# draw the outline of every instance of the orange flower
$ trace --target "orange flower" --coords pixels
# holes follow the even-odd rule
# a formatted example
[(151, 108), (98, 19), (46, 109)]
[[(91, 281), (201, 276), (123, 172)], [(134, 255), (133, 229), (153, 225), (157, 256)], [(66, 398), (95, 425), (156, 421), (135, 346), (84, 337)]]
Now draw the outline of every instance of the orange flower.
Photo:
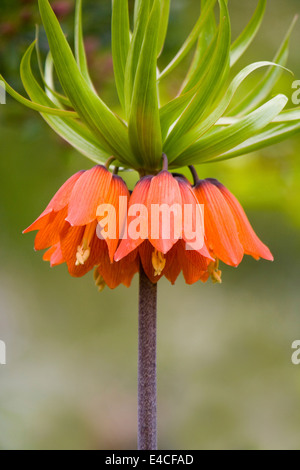
[(253, 230), (247, 217), (242, 207), (238, 201), (228, 189), (215, 179), (197, 180), (194, 188), (194, 192), (200, 204), (204, 204), (204, 214), (206, 243), (212, 256), (217, 259), (215, 263), (210, 264), (208, 271), (211, 275), (214, 281), (220, 282), (221, 271), (218, 268), (218, 259), (231, 266), (238, 266), (242, 260), (244, 254), (250, 255), (257, 260), (261, 258), (272, 261), (273, 257), (267, 246), (262, 243)]
[[(70, 274), (79, 278), (96, 266), (95, 281), (100, 291), (106, 284), (113, 289), (121, 283), (129, 286), (133, 277), (139, 270), (141, 264), (148, 278), (155, 284), (164, 275), (173, 285), (181, 271), (187, 283), (192, 284), (200, 280), (204, 282), (211, 276), (214, 282), (221, 282), (221, 272), (219, 268), (219, 259), (230, 266), (238, 266), (245, 253), (257, 259), (262, 258), (273, 260), (273, 256), (268, 249), (255, 234), (239, 202), (221, 183), (212, 179), (200, 180), (196, 178), (194, 189), (184, 176), (174, 176), (165, 169), (155, 176), (146, 176), (138, 182), (131, 196), (124, 181), (119, 177), (110, 173), (104, 166), (98, 165), (90, 170), (76, 173), (60, 188), (41, 215), (25, 232), (38, 230), (35, 240), (35, 250), (48, 249), (42, 258), (54, 266), (66, 262)], [(186, 230), (186, 207), (190, 208), (190, 231)], [(193, 239), (202, 234), (202, 241), (197, 247)], [(125, 200), (124, 211), (120, 207), (120, 196)], [(108, 227), (114, 221), (115, 230), (111, 234)], [(120, 241), (121, 235), (120, 230), (125, 231), (126, 237)], [(204, 221), (201, 212), (199, 204), (204, 206)], [(108, 207), (113, 207), (113, 220), (110, 215)], [(98, 229), (102, 230), (102, 239)], [(103, 240), (103, 231), (107, 233)]]
[[(194, 216), (200, 209), (190, 184), (185, 178), (175, 177), (165, 169), (155, 176), (146, 176), (138, 182), (131, 196), (128, 211), (128, 225), (127, 238), (122, 240), (115, 254), (114, 261), (120, 261), (130, 253), (138, 249), (143, 268), (150, 280), (155, 284), (164, 274), (173, 284), (182, 270), (187, 283), (191, 284), (203, 278), (209, 264), (212, 259), (205, 245), (196, 250), (188, 250), (186, 245), (192, 242), (191, 238), (187, 236), (183, 222), (185, 217), (184, 210), (185, 206), (189, 205)], [(152, 217), (157, 213), (158, 207), (167, 209), (165, 213), (159, 213), (157, 218)], [(134, 226), (137, 236), (130, 232)], [(196, 222), (193, 217), (193, 229)], [(146, 235), (142, 235), (143, 227)], [(135, 209), (138, 209), (138, 216)]]
[[(114, 263), (113, 259), (119, 240), (119, 229), (123, 222), (120, 218), (125, 218), (126, 214), (119, 214), (119, 196), (129, 198), (129, 192), (126, 185), (120, 177), (113, 175), (103, 166), (98, 165), (87, 171), (81, 171), (71, 177), (59, 190), (50, 202), (45, 210), (35, 222), (23, 232), (26, 233), (34, 230), (38, 230), (35, 240), (35, 250), (49, 249), (42, 258), (50, 263), (52, 267), (66, 262), (71, 275), (79, 278), (98, 265), (96, 279), (99, 288), (104, 282), (113, 288), (122, 283), (128, 286), (139, 267), (137, 252), (132, 253), (129, 259), (124, 259), (122, 263)], [(104, 240), (99, 238), (97, 231), (98, 222), (102, 219), (97, 213), (98, 207), (102, 204), (109, 204), (115, 208), (116, 216), (116, 236)]]

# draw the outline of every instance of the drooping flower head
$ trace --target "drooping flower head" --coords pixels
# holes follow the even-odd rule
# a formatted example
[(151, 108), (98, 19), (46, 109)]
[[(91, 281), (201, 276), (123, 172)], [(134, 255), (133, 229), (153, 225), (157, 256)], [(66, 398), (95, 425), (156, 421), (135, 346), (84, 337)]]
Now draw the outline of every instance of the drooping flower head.
[[(164, 275), (174, 283), (181, 270), (187, 264), (182, 260), (191, 258), (191, 251), (193, 251), (193, 257), (199, 274), (198, 281), (207, 269), (209, 261), (212, 259), (205, 245), (204, 238), (204, 229), (202, 212), (189, 182), (185, 178), (175, 177), (166, 169), (164, 169), (155, 176), (146, 176), (138, 182), (131, 196), (128, 211), (128, 228), (127, 237), (121, 241), (120, 245), (115, 255), (115, 261), (119, 261), (138, 248), (143, 268), (151, 281), (156, 282)], [(184, 268), (185, 277), (190, 283), (190, 276)], [(187, 215), (191, 217), (187, 221)], [(135, 230), (139, 225), (139, 231)], [(133, 234), (131, 228), (135, 229)]]
[[(44, 257), (52, 266), (66, 262), (70, 273), (78, 278), (96, 266), (96, 282), (99, 287), (105, 282), (113, 288), (121, 282), (129, 285), (134, 274), (142, 266), (151, 281), (156, 283), (163, 275), (174, 283), (181, 270), (187, 282), (206, 281), (210, 275), (215, 282), (221, 282), (219, 261), (237, 267), (246, 253), (256, 258), (273, 259), (270, 251), (256, 236), (240, 204), (226, 188), (213, 179), (197, 181), (194, 188), (181, 174), (172, 173), (184, 167), (239, 156), (284, 138), (299, 127), (299, 113), (283, 111), (288, 101), (286, 96), (274, 93), (273, 87), (283, 70), (281, 57), (286, 57), (293, 23), (273, 63), (265, 61), (250, 64), (232, 78), (229, 73), (255, 37), (263, 17), (266, 1), (260, 0), (249, 27), (231, 45), (231, 27), (227, 0), (209, 0), (201, 2), (201, 14), (189, 36), (171, 62), (162, 70), (158, 62), (166, 37), (169, 14), (169, 2), (137, 0), (131, 22), (128, 0), (113, 0), (112, 5), (112, 53), (116, 86), (120, 103), (120, 116), (110, 109), (97, 94), (88, 71), (82, 29), (81, 0), (76, 3), (75, 54), (71, 49), (48, 0), (39, 0), (39, 9), (51, 51), (47, 64), (47, 73), (42, 75), (43, 89), (35, 78), (31, 68), (32, 53), (35, 47), (40, 58), (38, 43), (32, 44), (22, 59), (21, 78), (30, 100), (18, 94), (5, 82), (6, 90), (21, 103), (41, 113), (43, 117), (60, 136), (92, 161), (105, 163), (113, 155), (115, 168), (138, 171), (141, 178), (130, 195), (123, 180), (100, 165), (75, 175), (64, 184), (39, 218), (27, 231), (38, 230), (35, 242), (36, 250), (49, 248)], [(168, 103), (160, 99), (161, 85), (195, 47), (192, 62), (179, 89)], [(253, 92), (237, 103), (235, 99), (236, 92), (250, 74), (264, 67), (270, 67), (270, 78), (259, 83)], [(202, 244), (196, 247), (186, 229), (184, 206), (192, 208), (190, 231)], [(163, 211), (155, 222), (157, 206), (172, 208), (167, 218)], [(128, 215), (123, 209), (117, 201), (121, 197), (128, 198)], [(162, 165), (162, 154), (168, 155), (169, 169)], [(103, 237), (103, 218), (109, 226), (108, 235)], [(147, 231), (145, 235), (135, 233), (139, 225)], [(218, 24), (214, 9), (217, 2), (220, 11)], [(133, 212), (139, 203), (144, 208), (140, 214)], [(62, 92), (58, 92), (53, 84), (60, 82)], [(103, 208), (106, 204), (108, 208), (107, 218)], [(110, 229), (115, 218), (115, 230)]]
[[(119, 212), (119, 205), (120, 197), (128, 201), (129, 192), (125, 183), (119, 176), (113, 175), (104, 166), (98, 165), (87, 171), (81, 171), (70, 178), (59, 190), (50, 202), (46, 209), (34, 223), (23, 232), (38, 230), (35, 240), (35, 250), (49, 249), (44, 256), (44, 260), (50, 261), (51, 266), (55, 266), (65, 262), (71, 275), (75, 277), (81, 277), (96, 266), (98, 274), (96, 279), (99, 285), (101, 284), (99, 276), (102, 276), (104, 282), (113, 288), (122, 283), (129, 286), (133, 276), (138, 270), (137, 256), (134, 252), (130, 257), (130, 264), (126, 260), (118, 264), (111, 264), (119, 241), (119, 228), (124, 223), (126, 215)], [(102, 238), (97, 230), (98, 225), (101, 219), (97, 213), (99, 206), (107, 204), (115, 208), (116, 218), (116, 230), (114, 238)]]
[(272, 261), (273, 257), (267, 246), (262, 243), (253, 230), (245, 213), (241, 205), (231, 192), (215, 179), (207, 179), (205, 180), (199, 180), (194, 187), (194, 192), (200, 204), (203, 204), (205, 208), (205, 229), (207, 245), (210, 252), (216, 261), (209, 266), (209, 271), (212, 277), (216, 282), (220, 282), (220, 276), (221, 272), (218, 268), (218, 261), (220, 260), (231, 266), (238, 266), (243, 258), (244, 254), (250, 255), (257, 260), (261, 258)]

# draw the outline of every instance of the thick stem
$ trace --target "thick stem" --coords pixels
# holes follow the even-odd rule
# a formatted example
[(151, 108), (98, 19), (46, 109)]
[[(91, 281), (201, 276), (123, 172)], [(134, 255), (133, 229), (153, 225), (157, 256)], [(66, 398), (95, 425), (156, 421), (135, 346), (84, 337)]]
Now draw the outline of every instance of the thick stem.
[(156, 339), (157, 307), (157, 285), (152, 283), (148, 278), (141, 265), (140, 272), (139, 305), (139, 339), (138, 352), (139, 356), (138, 363), (138, 450), (157, 450), (157, 390), (156, 367)]

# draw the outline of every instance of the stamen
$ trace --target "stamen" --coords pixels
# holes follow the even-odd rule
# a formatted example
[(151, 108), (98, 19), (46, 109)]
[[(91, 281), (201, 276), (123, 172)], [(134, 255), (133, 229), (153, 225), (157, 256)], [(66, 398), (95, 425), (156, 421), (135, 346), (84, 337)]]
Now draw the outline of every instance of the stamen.
[(222, 277), (221, 279), (222, 272), (223, 271), (219, 270), (219, 261), (217, 258), (216, 261), (211, 263), (210, 264), (208, 267), (208, 271), (214, 284), (218, 283), (221, 284), (222, 282)]
[(90, 255), (90, 248), (87, 248), (85, 251), (82, 246), (78, 246), (76, 256), (76, 261), (75, 266), (84, 265), (85, 263), (88, 259)]
[(94, 272), (95, 285), (98, 287), (98, 291), (101, 292), (103, 291), (106, 285), (104, 279), (100, 273), (99, 272), (97, 267), (96, 270)]
[(155, 273), (154, 271), (154, 276), (159, 276), (161, 275), (164, 268), (165, 268), (166, 262), (166, 258), (165, 258), (163, 253), (155, 249), (153, 253), (152, 254), (152, 263)]
[(77, 247), (76, 259), (75, 266), (84, 265), (85, 263), (88, 259), (90, 255), (91, 250), (90, 249), (90, 244), (93, 236), (94, 236), (97, 225), (97, 220), (86, 226), (81, 245)]

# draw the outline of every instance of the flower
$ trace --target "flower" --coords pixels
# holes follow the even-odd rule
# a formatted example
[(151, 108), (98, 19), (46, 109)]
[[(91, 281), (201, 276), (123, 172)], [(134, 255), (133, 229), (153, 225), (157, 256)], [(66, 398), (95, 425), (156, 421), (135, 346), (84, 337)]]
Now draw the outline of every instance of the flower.
[[(44, 212), (28, 230), (38, 230), (35, 245), (36, 249), (49, 248), (43, 257), (54, 266), (66, 262), (72, 276), (82, 276), (94, 266), (99, 266), (95, 277), (99, 286), (105, 277), (113, 286), (123, 276), (121, 266), (115, 267), (113, 261), (119, 262), (131, 253), (136, 253), (126, 284), (140, 260), (150, 279), (155, 282), (165, 274), (173, 283), (181, 270), (188, 284), (210, 277), (216, 282), (222, 281), (219, 260), (236, 267), (246, 253), (257, 258), (273, 259), (269, 250), (256, 236), (241, 206), (231, 193), (214, 179), (197, 183), (194, 192), (186, 179), (170, 174), (166, 165), (159, 174), (162, 155), (166, 154), (174, 171), (190, 165), (199, 165), (213, 160), (219, 161), (248, 153), (254, 137), (257, 151), (276, 140), (283, 140), (290, 135), (290, 112), (282, 112), (289, 101), (287, 95), (277, 94), (271, 82), (268, 90), (269, 100), (260, 99), (265, 86), (263, 80), (250, 96), (236, 103), (232, 100), (247, 77), (260, 68), (275, 65), (265, 61), (255, 62), (242, 69), (228, 81), (233, 67), (248, 47), (238, 47), (247, 30), (231, 45), (231, 25), (227, 1), (219, 0), (219, 20), (205, 45), (205, 60), (199, 60), (199, 48), (195, 47), (194, 57), (177, 93), (161, 106), (159, 97), (164, 88), (163, 82), (188, 54), (201, 36), (206, 36), (207, 18), (214, 19), (215, 0), (208, 2), (190, 35), (170, 62), (158, 73), (157, 60), (163, 52), (170, 8), (161, 8), (160, 0), (136, 3), (141, 7), (131, 31), (127, 1), (114, 1), (112, 8), (112, 57), (116, 86), (122, 118), (101, 99), (91, 80), (83, 41), (82, 20), (82, 2), (76, 2), (75, 23), (77, 46), (75, 56), (57, 19), (57, 4), (67, 11), (71, 2), (67, 0), (56, 2), (51, 6), (49, 0), (38, 0), (39, 8), (61, 92), (56, 90), (51, 72), (44, 90), (34, 78), (32, 68), (32, 53), (39, 48), (35, 41), (29, 46), (22, 60), (22, 80), (29, 99), (19, 94), (0, 76), (0, 85), (20, 103), (42, 114), (50, 126), (65, 140), (89, 159), (106, 162), (112, 154), (117, 166), (146, 176), (138, 183), (131, 198), (129, 210), (137, 204), (177, 206), (178, 212), (173, 214), (174, 223), (155, 223), (143, 214), (128, 213), (132, 229), (140, 224), (142, 229), (148, 228), (149, 236), (130, 237), (119, 244), (120, 234), (100, 240), (95, 233), (104, 216), (96, 213), (98, 205), (103, 203), (112, 204), (116, 209), (117, 218), (121, 218), (116, 200), (118, 195), (129, 193), (123, 181), (100, 166), (86, 172), (75, 175), (61, 189)], [(182, 208), (185, 204), (193, 206), (199, 201), (205, 208), (205, 223), (194, 232), (201, 239), (205, 227), (204, 245), (197, 249), (193, 243), (186, 249), (190, 239), (180, 228), (180, 217), (184, 216)], [(249, 37), (248, 45), (253, 40), (263, 17), (265, 2), (261, 1), (249, 25), (256, 25)], [(295, 23), (294, 20), (283, 43), (287, 45)], [(215, 91), (221, 76), (228, 84)], [(273, 123), (266, 137), (263, 130)]]
[(218, 268), (218, 260), (235, 267), (239, 265), (243, 258), (244, 254), (250, 255), (257, 260), (261, 258), (272, 261), (274, 259), (268, 247), (262, 243), (255, 233), (241, 205), (232, 193), (216, 179), (197, 180), (194, 188), (194, 192), (200, 204), (204, 204), (205, 237), (207, 246), (211, 254), (216, 260), (215, 262), (210, 264), (208, 271), (215, 282), (220, 282), (221, 278), (221, 272)]
[[(67, 180), (52, 199), (45, 210), (31, 226), (26, 229), (23, 233), (38, 230), (35, 240), (35, 250), (48, 249), (42, 258), (54, 266), (67, 263), (69, 273), (75, 277), (81, 277), (95, 267), (95, 281), (100, 291), (106, 285), (113, 289), (122, 283), (129, 287), (133, 277), (140, 269), (140, 263), (148, 277), (155, 284), (164, 275), (173, 285), (181, 271), (187, 283), (192, 284), (199, 281), (206, 282), (210, 275), (214, 282), (221, 283), (221, 272), (219, 268), (219, 259), (230, 266), (239, 266), (245, 253), (257, 259), (262, 258), (273, 261), (273, 257), (269, 250), (259, 239), (253, 230), (242, 207), (235, 197), (220, 183), (214, 179), (199, 180), (193, 168), (195, 183), (194, 188), (184, 176), (172, 174), (165, 168), (155, 176), (151, 175), (141, 178), (135, 187), (131, 196), (125, 183), (120, 177), (108, 171), (106, 167), (98, 165), (87, 171), (80, 171)], [(204, 219), (201, 210), (201, 204), (204, 209)], [(123, 210), (120, 203), (125, 200)], [(113, 214), (108, 210), (113, 207)]]
[[(94, 266), (98, 266), (96, 280), (99, 287), (101, 275), (102, 283), (106, 283), (113, 288), (122, 283), (128, 286), (133, 276), (139, 269), (137, 253), (132, 253), (129, 259), (124, 259), (122, 263), (113, 263), (113, 257), (119, 241), (119, 229), (122, 225), (124, 216), (119, 210), (119, 197), (129, 198), (129, 192), (125, 183), (120, 177), (111, 173), (104, 166), (98, 165), (87, 171), (80, 171), (67, 180), (52, 199), (44, 211), (33, 224), (23, 232), (26, 233), (31, 231), (38, 230), (35, 240), (35, 250), (49, 249), (42, 258), (50, 263), (52, 267), (66, 262), (70, 274), (75, 277), (80, 277), (90, 271)], [(97, 227), (102, 218), (97, 212), (100, 204), (109, 205), (115, 208), (116, 218), (116, 232), (115, 237), (100, 239)]]
[[(194, 233), (196, 226), (196, 215), (200, 210), (198, 202), (193, 192), (191, 184), (184, 177), (175, 177), (165, 169), (155, 176), (144, 176), (136, 185), (131, 196), (128, 209), (128, 224), (127, 237), (122, 239), (114, 257), (115, 261), (120, 261), (130, 253), (138, 249), (142, 266), (149, 279), (155, 284), (164, 274), (173, 284), (182, 270), (187, 283), (191, 284), (203, 278), (210, 262), (213, 260), (205, 245), (203, 238), (197, 249), (188, 249), (194, 240), (187, 232), (185, 221), (185, 208), (190, 205), (192, 217), (192, 226)], [(203, 224), (198, 229), (198, 235), (203, 233)], [(201, 223), (201, 212), (198, 217)]]

